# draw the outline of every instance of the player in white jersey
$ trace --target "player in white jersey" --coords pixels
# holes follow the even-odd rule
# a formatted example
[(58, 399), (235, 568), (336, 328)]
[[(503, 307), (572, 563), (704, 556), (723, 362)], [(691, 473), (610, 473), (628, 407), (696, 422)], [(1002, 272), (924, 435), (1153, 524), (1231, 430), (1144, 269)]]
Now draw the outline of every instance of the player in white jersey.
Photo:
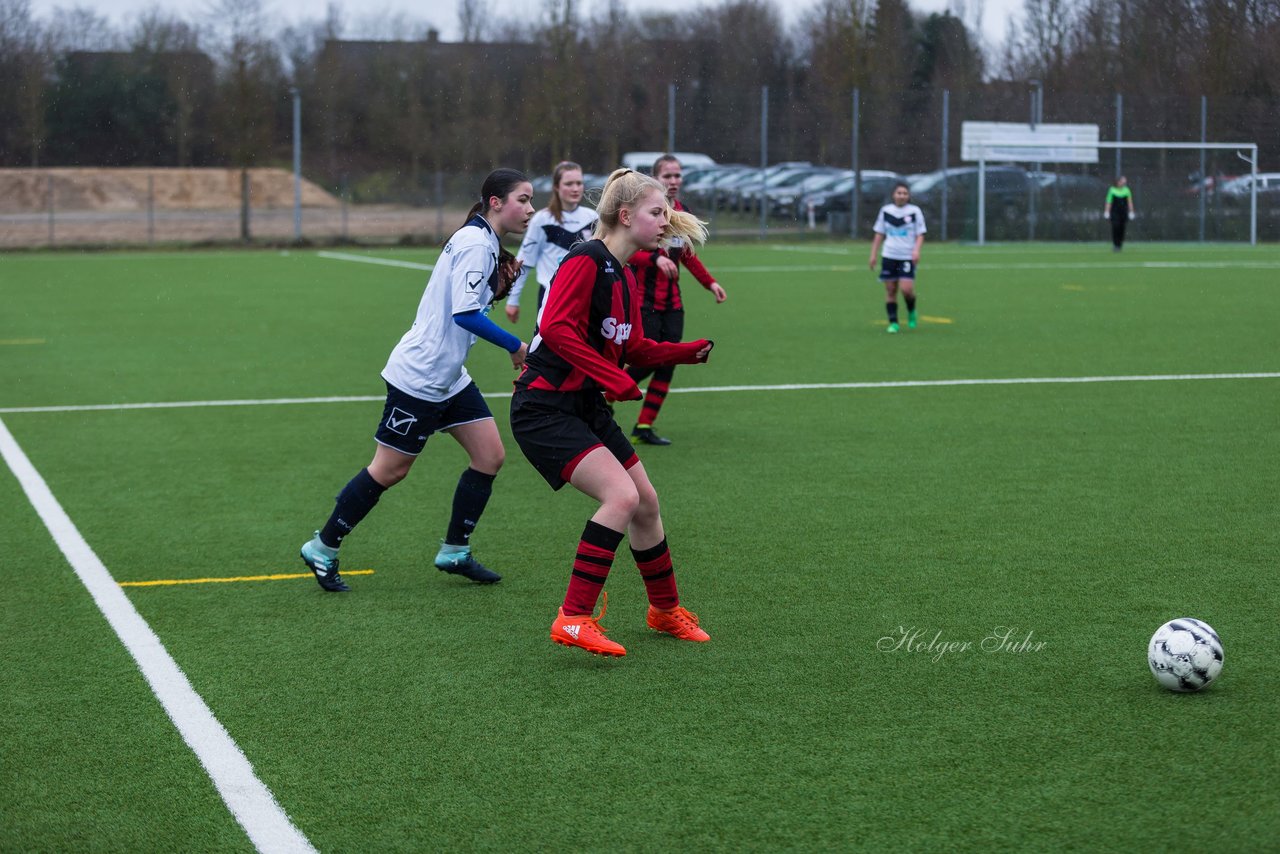
[(919, 207), (910, 203), (910, 191), (907, 184), (899, 181), (893, 188), (892, 203), (884, 205), (880, 210), (873, 228), (874, 235), (868, 267), (874, 271), (878, 254), (882, 243), (884, 247), (882, 265), (879, 277), (886, 287), (886, 309), (888, 317), (888, 333), (899, 332), (897, 293), (901, 289), (908, 312), (908, 328), (916, 328), (917, 321), (914, 283), (926, 230), (923, 214)]
[(393, 350), (382, 373), (388, 389), (383, 414), (376, 432), (374, 458), (341, 490), (329, 520), (301, 550), (301, 556), (324, 591), (348, 591), (338, 571), (338, 550), (342, 541), (377, 503), (382, 493), (405, 477), (433, 432), (448, 432), (469, 455), (469, 465), (457, 482), (448, 531), (434, 561), (436, 568), (482, 583), (494, 583), (502, 577), (479, 563), (471, 554), (469, 539), (489, 499), (496, 474), (505, 460), (505, 451), (490, 410), (463, 364), (478, 336), (508, 351), (515, 370), (523, 367), (528, 346), (487, 319), (493, 301), (502, 298), (519, 271), (519, 263), (501, 248), (501, 237), (524, 230), (532, 214), (532, 186), (526, 176), (513, 169), (497, 169), (488, 176), (464, 226), (453, 234), (436, 264), (420, 302), (415, 321)]
[(579, 164), (564, 160), (553, 170), (552, 193), (548, 207), (538, 211), (531, 220), (517, 256), (522, 265), (521, 275), (513, 285), (507, 298), (505, 312), (512, 324), (518, 322), (520, 311), (520, 298), (530, 268), (534, 266), (539, 284), (537, 306), (541, 308), (546, 290), (560, 264), (574, 245), (590, 239), (598, 218), (596, 211), (581, 204), (585, 189), (582, 169)]

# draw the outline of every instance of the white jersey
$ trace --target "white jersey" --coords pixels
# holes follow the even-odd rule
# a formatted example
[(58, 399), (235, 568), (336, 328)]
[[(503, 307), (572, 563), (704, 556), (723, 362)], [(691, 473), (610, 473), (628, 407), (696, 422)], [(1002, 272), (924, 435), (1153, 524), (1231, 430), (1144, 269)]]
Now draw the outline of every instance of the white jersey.
[(456, 324), (452, 318), (455, 314), (479, 310), (487, 312), (498, 281), (497, 264), (500, 245), (497, 235), (482, 216), (476, 215), (452, 236), (435, 265), (419, 305), (415, 321), (392, 351), (381, 375), (389, 383), (409, 395), (432, 402), (444, 401), (458, 393), (472, 381), (463, 364), (477, 337)]
[(885, 235), (883, 254), (883, 258), (898, 260), (911, 260), (917, 237), (926, 233), (925, 221), (921, 209), (913, 203), (900, 207), (891, 203), (883, 206), (880, 210), (873, 228), (874, 233)]
[(538, 282), (544, 286), (549, 285), (557, 269), (574, 244), (590, 239), (599, 215), (596, 211), (584, 205), (580, 205), (572, 211), (562, 211), (562, 221), (558, 222), (549, 209), (543, 209), (534, 214), (529, 223), (517, 257), (525, 264), (522, 273), (513, 286), (507, 300), (508, 305), (517, 306), (531, 265), (535, 265)]

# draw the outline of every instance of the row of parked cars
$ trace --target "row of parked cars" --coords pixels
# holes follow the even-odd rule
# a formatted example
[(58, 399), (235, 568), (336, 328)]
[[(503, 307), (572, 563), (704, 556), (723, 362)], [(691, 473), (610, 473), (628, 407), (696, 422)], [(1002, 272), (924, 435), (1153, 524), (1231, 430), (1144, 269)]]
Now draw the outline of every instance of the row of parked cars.
[[(826, 221), (832, 214), (849, 215), (857, 179), (860, 183), (858, 218), (873, 217), (880, 206), (889, 200), (894, 185), (903, 180), (911, 189), (912, 201), (936, 217), (945, 191), (949, 214), (962, 216), (975, 210), (978, 193), (978, 167), (966, 166), (908, 175), (886, 170), (863, 169), (858, 177), (853, 170), (805, 162), (781, 162), (763, 168), (737, 164), (716, 164), (704, 155), (682, 155), (684, 182), (681, 196), (703, 215), (714, 209), (759, 213), (762, 203), (771, 217), (803, 221)], [(1012, 219), (1025, 217), (1034, 191), (1041, 204), (1063, 210), (1095, 211), (1102, 208), (1109, 182), (1094, 176), (1068, 172), (1030, 171), (1016, 166), (990, 165), (985, 168), (986, 208), (990, 217)], [(1251, 182), (1249, 175), (1220, 181), (1218, 191), (1225, 197), (1248, 199)], [(1280, 194), (1280, 173), (1263, 173), (1258, 176), (1259, 194)], [(657, 154), (646, 152), (626, 155), (633, 161), (626, 164), (645, 171)], [(584, 177), (588, 189), (602, 187), (607, 175), (588, 174)], [(533, 182), (539, 196), (550, 191), (550, 177)]]

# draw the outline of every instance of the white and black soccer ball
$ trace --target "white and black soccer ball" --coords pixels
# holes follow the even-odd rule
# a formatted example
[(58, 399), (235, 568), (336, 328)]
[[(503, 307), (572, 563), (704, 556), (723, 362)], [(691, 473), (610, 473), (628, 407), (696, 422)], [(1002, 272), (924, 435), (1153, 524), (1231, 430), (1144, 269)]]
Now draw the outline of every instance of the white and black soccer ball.
[(1148, 659), (1150, 668), (1159, 685), (1176, 692), (1192, 692), (1201, 690), (1213, 682), (1220, 674), (1223, 664), (1223, 648), (1217, 633), (1208, 624), (1193, 618), (1177, 618), (1159, 627), (1149, 642)]

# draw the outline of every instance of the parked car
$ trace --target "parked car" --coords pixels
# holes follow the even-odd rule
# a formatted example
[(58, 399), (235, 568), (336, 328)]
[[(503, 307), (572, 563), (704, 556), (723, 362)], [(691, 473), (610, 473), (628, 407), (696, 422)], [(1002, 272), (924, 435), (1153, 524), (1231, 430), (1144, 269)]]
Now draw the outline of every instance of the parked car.
[[(798, 200), (795, 215), (799, 217), (805, 217), (810, 206), (814, 209), (816, 219), (824, 219), (832, 212), (849, 212), (855, 185), (855, 175), (851, 172), (825, 188), (807, 193)], [(859, 216), (874, 215), (877, 209), (889, 199), (893, 185), (903, 177), (895, 172), (883, 170), (861, 170), (860, 207)]]
[[(944, 180), (947, 193), (948, 216), (958, 218), (967, 210), (977, 211), (978, 190), (978, 167), (956, 167), (933, 172), (913, 175), (908, 177), (913, 202), (935, 217), (940, 210)], [(1024, 168), (1013, 166), (986, 166), (985, 171), (985, 203), (988, 216), (999, 216), (1009, 220), (1019, 216), (1026, 210), (1032, 178)]]
[[(1221, 184), (1221, 192), (1224, 196), (1242, 198), (1248, 198), (1251, 194), (1254, 175), (1243, 175)], [(1280, 193), (1280, 173), (1259, 173), (1257, 177), (1257, 188), (1259, 195)]]
[[(634, 151), (625, 153), (622, 157), (622, 166), (647, 174), (651, 173), (653, 165), (657, 159), (667, 152), (657, 151)], [(701, 153), (687, 152), (673, 152), (674, 156), (678, 158), (682, 166), (686, 168), (693, 167), (714, 166), (715, 162), (710, 156)]]

